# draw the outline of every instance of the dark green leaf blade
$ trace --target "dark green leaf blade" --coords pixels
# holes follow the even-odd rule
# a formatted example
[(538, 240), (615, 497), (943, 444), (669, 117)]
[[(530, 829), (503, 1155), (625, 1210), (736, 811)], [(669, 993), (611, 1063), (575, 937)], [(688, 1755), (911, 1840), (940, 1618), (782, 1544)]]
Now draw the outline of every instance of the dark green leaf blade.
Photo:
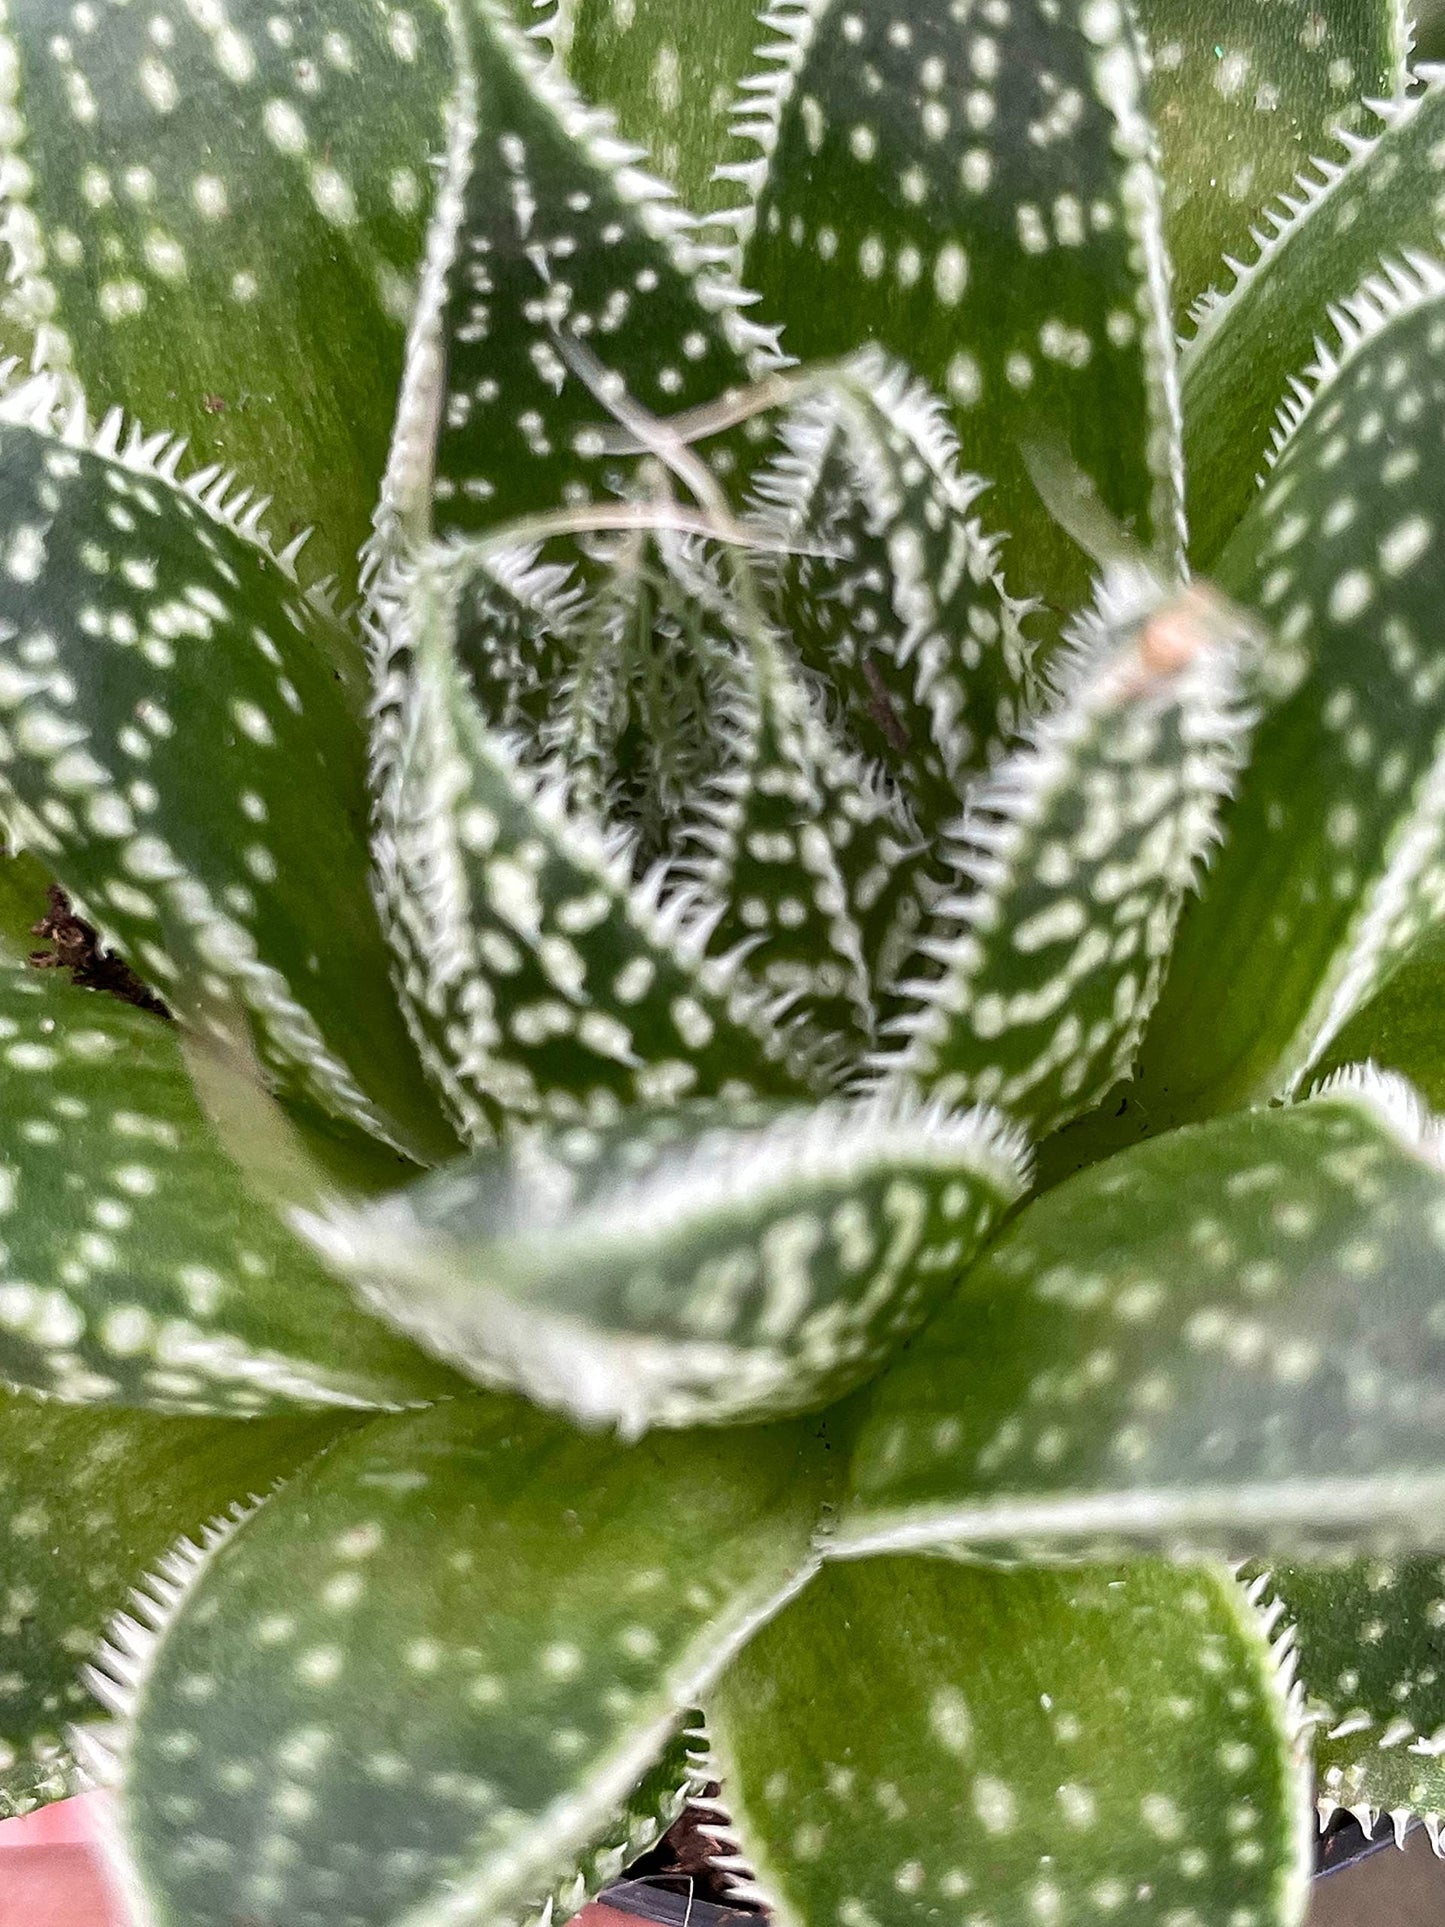
[(454, 1146), (421, 1073), (389, 982), (387, 953), (371, 899), (366, 841), (365, 737), (357, 689), (358, 644), (325, 606), (299, 592), (288, 563), (267, 548), (257, 512), (221, 478), (177, 481), (178, 447), (129, 435), (114, 416), (92, 441), (77, 420), (54, 426), (43, 381), (12, 392), (0, 407), (0, 539), (6, 559), (7, 603), (0, 639), (0, 797), (7, 820), (140, 974), (182, 1017), (202, 1018), (218, 982), (247, 1008), (263, 1063), (283, 1089), (424, 1160)]
[(1319, 1076), (1327, 1076), (1351, 1064), (1368, 1061), (1405, 1077), (1435, 1110), (1445, 1109), (1445, 926), (1427, 930), (1393, 971), (1376, 994), (1347, 1021), (1324, 1054), (1318, 1067)]
[(0, 1818), (77, 1790), (66, 1729), (93, 1709), (81, 1677), (82, 1665), (94, 1652), (112, 1615), (128, 1606), (129, 1590), (178, 1538), (270, 1486), (330, 1443), (342, 1428), (336, 1418), (299, 1417), (242, 1423), (220, 1419), (166, 1418), (143, 1412), (70, 1408), (0, 1390)]
[(1177, 1551), (1305, 1553), (1313, 1545), (1422, 1549), (1441, 1543), (1444, 1487), (1439, 1439), (1445, 1423), (1445, 1329), (1438, 1298), (1445, 1196), (1438, 1129), (1400, 1082), (1364, 1072), (1293, 1108), (1245, 1114), (1157, 1137), (1063, 1182), (1017, 1215), (931, 1325), (876, 1385), (854, 1464), (852, 1502), (837, 1542), (854, 1550), (939, 1546), (982, 1556), (1055, 1556), (1143, 1543)]
[(62, 0), (29, 0), (6, 18), (7, 230), (17, 265), (8, 304), (38, 335), (42, 363), (76, 378), (98, 405), (122, 400), (150, 426), (189, 436), (199, 460), (234, 463), (249, 481), (275, 488), (296, 531), (318, 523), (312, 554), (323, 570), (350, 572), (369, 524), (383, 468), (432, 188), (430, 158), (441, 146), (456, 64), (444, 7), (431, 0), (406, 9), (371, 0), (278, 11), (262, 0), (206, 8), (165, 0), (141, 9), (104, 6), (76, 12)]
[(113, 1651), (107, 1696), (122, 1708), (120, 1815), (139, 1887), (157, 1911), (195, 1927), (230, 1927), (238, 1912), (291, 1921), (314, 1909), (378, 1927), (401, 1921), (517, 1920), (573, 1863), (662, 1750), (728, 1656), (810, 1573), (809, 1538), (826, 1485), (821, 1447), (803, 1428), (661, 1440), (628, 1449), (584, 1437), (509, 1400), (462, 1400), (401, 1421), (374, 1421), (254, 1513), (229, 1539), (183, 1553), (175, 1581), (158, 1583), (164, 1626), (136, 1664)]
[(784, 347), (806, 361), (850, 354), (864, 337), (899, 355), (951, 402), (971, 467), (992, 480), (991, 523), (1012, 536), (1006, 567), (1019, 588), (1068, 608), (1084, 600), (1089, 574), (1078, 552), (1044, 510), (1025, 470), (1022, 445), (1043, 427), (1069, 444), (1110, 510), (1171, 567), (1183, 541), (1177, 381), (1159, 198), (1142, 98), (1140, 52), (1124, 9), (1109, 0), (963, 10), (932, 0), (900, 13), (893, 0), (831, 6), (820, 0), (779, 0), (767, 16), (774, 32), (766, 67), (743, 95), (736, 126), (750, 156), (739, 168), (748, 196), (741, 278), (785, 324)]
[(994, 1116), (833, 1102), (801, 1111), (736, 1105), (636, 1113), (606, 1132), (569, 1129), (479, 1155), (368, 1207), (335, 1210), (308, 1223), (318, 1250), (359, 1286), (367, 1302), (434, 1353), (486, 1383), (510, 1385), (582, 1422), (637, 1434), (649, 1427), (754, 1420), (822, 1406), (855, 1386), (925, 1318), (1026, 1184), (1027, 1162), (1020, 1140)]
[(926, 1560), (890, 1559), (833, 1566), (748, 1646), (707, 1700), (739, 1850), (757, 1868), (757, 1885), (786, 1927), (877, 1921), (910, 1927), (941, 1918), (1035, 1923), (1137, 1921), (1189, 1927), (1248, 1921), (1256, 1927), (1296, 1927), (1308, 1893), (1307, 1789), (1297, 1747), (1297, 1711), (1275, 1655), (1229, 1574), (1214, 1568), (1180, 1572), (1154, 1561), (1061, 1574), (983, 1572)]

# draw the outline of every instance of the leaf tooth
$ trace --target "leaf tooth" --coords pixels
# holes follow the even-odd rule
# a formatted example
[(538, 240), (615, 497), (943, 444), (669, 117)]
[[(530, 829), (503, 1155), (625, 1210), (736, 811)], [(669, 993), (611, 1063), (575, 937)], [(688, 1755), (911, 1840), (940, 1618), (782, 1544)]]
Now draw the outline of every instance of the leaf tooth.
[(66, 1738), (79, 1770), (83, 1790), (109, 1787), (115, 1784), (119, 1770), (119, 1756), (114, 1745), (115, 1728), (112, 1722), (91, 1721), (74, 1723), (67, 1730)]
[(1432, 1850), (1437, 1858), (1445, 1858), (1445, 1846), (1442, 1846), (1442, 1816), (1438, 1813), (1426, 1813), (1421, 1816)]

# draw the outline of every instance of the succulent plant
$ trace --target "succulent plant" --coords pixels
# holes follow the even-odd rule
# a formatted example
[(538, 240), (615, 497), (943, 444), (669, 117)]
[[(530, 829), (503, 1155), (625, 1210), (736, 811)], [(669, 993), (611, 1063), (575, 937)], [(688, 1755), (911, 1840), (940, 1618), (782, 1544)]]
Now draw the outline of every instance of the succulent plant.
[(100, 1779), (137, 1918), (156, 1927), (462, 1927), (575, 1909), (694, 1800), (733, 1890), (794, 1923), (1267, 1927), (1302, 1917), (1312, 1805), (1437, 1824), (1445, 1805), (1445, 1136), (1445, 656), (1439, 654), (1445, 69), (1410, 73), (1407, 23), (1385, 0), (808, 0), (567, 1), (9, 2), (0, 30), (8, 368), (0, 398), (0, 897), (0, 1798), (12, 1812)]

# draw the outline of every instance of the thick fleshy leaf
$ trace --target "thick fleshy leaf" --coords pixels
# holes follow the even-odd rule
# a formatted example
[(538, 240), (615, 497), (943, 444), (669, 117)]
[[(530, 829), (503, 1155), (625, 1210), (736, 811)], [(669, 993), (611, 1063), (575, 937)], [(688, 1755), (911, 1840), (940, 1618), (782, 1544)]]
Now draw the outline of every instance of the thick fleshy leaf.
[[(1210, 567), (1254, 498), (1257, 478), (1266, 465), (1277, 415), (1310, 357), (1329, 304), (1345, 297), (1376, 269), (1382, 256), (1435, 247), (1442, 228), (1442, 140), (1445, 136), (1445, 70), (1427, 70), (1421, 93), (1387, 107), (1341, 149), (1330, 143), (1315, 147), (1319, 157), (1267, 215), (1246, 264), (1234, 264), (1229, 292), (1201, 305), (1194, 334), (1181, 356), (1191, 550), (1197, 565)], [(1258, 8), (1259, 16), (1288, 17), (1282, 9)]]
[(568, 811), (562, 781), (526, 770), (504, 737), (485, 728), (452, 657), (456, 584), (468, 568), (465, 557), (449, 566), (425, 558), (411, 576), (397, 581), (380, 650), (374, 787), (379, 799), (377, 862), (390, 935), (401, 964), (402, 988), (424, 1057), (466, 1135), (485, 1142), (503, 1117), (573, 1120), (614, 1116), (622, 1105), (733, 1093), (795, 1094), (805, 1073), (730, 966), (705, 960), (705, 929), (689, 929), (684, 908), (659, 912), (647, 890), (633, 885), (625, 853), (605, 842), (593, 823)]
[(627, 1448), (584, 1437), (509, 1400), (461, 1400), (400, 1421), (377, 1420), (308, 1469), (229, 1536), (187, 1549), (153, 1582), (160, 1636), (118, 1625), (95, 1684), (124, 1715), (119, 1737), (122, 1825), (139, 1887), (159, 1913), (197, 1927), (230, 1927), (238, 1915), (293, 1922), (312, 1913), (378, 1926), (513, 1919), (587, 1848), (740, 1642), (808, 1576), (810, 1535), (825, 1488), (820, 1444), (804, 1427), (670, 1439)]
[(1445, 911), (1445, 669), (1435, 645), (1445, 567), (1440, 491), (1445, 365), (1445, 271), (1419, 256), (1413, 271), (1393, 270), (1352, 302), (1343, 357), (1324, 356), (1317, 388), (1301, 408), (1267, 486), (1220, 559), (1216, 577), (1227, 592), (1264, 611), (1280, 643), (1273, 711), (1261, 724), (1207, 891), (1184, 918), (1163, 992), (1141, 1054), (1139, 1090), (1156, 1121), (1204, 1115), (1293, 1088), (1424, 929)]
[(1307, 1789), (1295, 1742), (1297, 1713), (1278, 1662), (1234, 1581), (1215, 1567), (1179, 1572), (1157, 1561), (1063, 1573), (987, 1573), (928, 1560), (886, 1559), (831, 1567), (743, 1652), (708, 1699), (708, 1713), (739, 1848), (782, 1927), (885, 1921), (904, 1927), (945, 1919), (1098, 1926), (1124, 1918), (1154, 1927), (1297, 1927), (1308, 1893)]
[(178, 449), (122, 435), (113, 417), (92, 444), (78, 422), (51, 433), (43, 382), (14, 391), (0, 408), (0, 540), (5, 558), (6, 602), (0, 647), (0, 813), (178, 1015), (200, 1017), (218, 984), (246, 1007), (264, 1065), (284, 1089), (422, 1158), (454, 1147), (419, 1068), (388, 979), (388, 956), (369, 893), (366, 852), (365, 735), (353, 687), (358, 645), (324, 607), (298, 592), (288, 564), (270, 553), (244, 500), (201, 473), (185, 486), (175, 480)]
[(0, 1391), (0, 1818), (74, 1791), (73, 1764), (65, 1736), (70, 1724), (93, 1710), (80, 1674), (114, 1614), (129, 1604), (129, 1590), (177, 1539), (255, 1493), (263, 1493), (338, 1435), (338, 1420), (309, 1417), (242, 1422), (166, 1417), (135, 1411), (75, 1409)]
[(1412, 1813), (1426, 1816), (1437, 1844), (1445, 1800), (1445, 1566), (1436, 1557), (1314, 1565), (1277, 1564), (1257, 1580), (1254, 1589), (1292, 1633), (1306, 1714), (1314, 1724), (1313, 1744), (1322, 1819), (1337, 1808), (1356, 1810), (1369, 1833), (1379, 1812), (1391, 1813), (1400, 1832)]
[(785, 326), (784, 347), (805, 360), (847, 355), (866, 337), (899, 355), (951, 401), (971, 466), (996, 484), (988, 509), (993, 526), (1014, 536), (1006, 557), (1011, 581), (1066, 608), (1082, 600), (1089, 576), (1079, 553), (1046, 513), (1026, 473), (1022, 445), (1042, 428), (1066, 441), (1112, 511), (1171, 565), (1183, 540), (1177, 392), (1158, 187), (1143, 108), (1139, 50), (1124, 8), (1110, 0), (979, 9), (926, 0), (901, 12), (895, 0), (776, 0), (767, 66), (742, 96), (736, 131), (762, 155), (737, 167), (748, 198), (742, 277)]
[(406, 9), (376, 0), (277, 11), (267, 0), (200, 6), (165, 0), (139, 9), (29, 0), (7, 12), (4, 45), (6, 235), (15, 265), (8, 310), (38, 337), (42, 363), (76, 377), (97, 404), (123, 400), (150, 426), (188, 435), (199, 458), (236, 464), (248, 481), (273, 488), (298, 529), (319, 523), (311, 555), (326, 570), (350, 570), (368, 528), (383, 467), (434, 176), (429, 159), (441, 147), (456, 63), (444, 7), (431, 0)]
[(307, 1250), (262, 1209), (214, 1141), (192, 1089), (174, 1027), (115, 998), (74, 987), (59, 974), (0, 966), (0, 1200), (5, 1256), (0, 1277), (0, 1380), (63, 1399), (241, 1416), (303, 1407), (405, 1405), (457, 1390), (458, 1382), (357, 1307)]
[(840, 1541), (854, 1550), (940, 1544), (987, 1554), (1054, 1553), (1149, 1542), (1175, 1550), (1217, 1545), (1233, 1553), (1327, 1545), (1434, 1547), (1445, 1537), (1445, 1327), (1439, 1290), (1445, 1222), (1440, 1126), (1423, 1120), (1406, 1086), (1364, 1074), (1294, 1108), (1245, 1114), (1160, 1136), (1063, 1182), (1017, 1215), (945, 1308), (878, 1383), (854, 1464), (854, 1496)]
[(424, 285), (413, 328), (385, 495), (387, 512), (409, 527), (441, 535), (523, 516), (610, 491), (628, 465), (600, 461), (608, 410), (584, 380), (569, 373), (564, 341), (579, 339), (603, 369), (606, 385), (620, 383), (642, 407), (660, 415), (710, 401), (749, 378), (749, 356), (769, 339), (739, 315), (740, 297), (690, 236), (692, 225), (664, 184), (641, 168), (642, 151), (619, 140), (610, 117), (583, 104), (555, 63), (547, 66), (494, 0), (467, 0), (461, 11), (470, 58), (461, 111), (455, 118)]
[(1028, 1168), (1021, 1141), (995, 1117), (830, 1103), (803, 1110), (684, 1108), (628, 1118), (605, 1133), (574, 1129), (506, 1146), (435, 1174), (390, 1199), (312, 1220), (311, 1236), (337, 1269), (358, 1282), (367, 1301), (433, 1352), (486, 1382), (510, 1385), (583, 1421), (638, 1433), (650, 1426), (753, 1419), (821, 1406), (857, 1385), (901, 1338), (921, 1324), (1025, 1185)]
[(1204, 9), (1191, 0), (1139, 0), (1137, 15), (1152, 52), (1149, 104), (1161, 140), (1167, 234), (1181, 308), (1219, 279), (1223, 257), (1248, 249), (1253, 219), (1344, 129), (1353, 132), (1369, 120), (1360, 98), (1404, 94), (1409, 32), (1403, 0), (1230, 0)]
[(1021, 626), (1028, 609), (1010, 597), (998, 573), (998, 547), (973, 512), (981, 484), (961, 472), (958, 446), (940, 401), (898, 365), (869, 351), (855, 357), (835, 381), (797, 407), (782, 425), (783, 451), (755, 480), (760, 527), (794, 551), (777, 591), (779, 613), (805, 664), (840, 698), (844, 723), (855, 745), (896, 779), (922, 822), (932, 831), (956, 814), (963, 784), (998, 755), (1032, 705), (1031, 646)]
[(1245, 658), (1256, 646), (1250, 620), (1204, 590), (1169, 597), (1149, 571), (1111, 575), (1090, 634), (1063, 676), (1053, 706), (974, 794), (952, 840), (958, 890), (935, 911), (941, 931), (962, 930), (919, 947), (940, 968), (915, 988), (916, 1002), (898, 1021), (903, 1046), (880, 1061), (879, 1077), (957, 1101), (996, 1101), (1042, 1136), (1100, 1098), (1128, 1066), (1155, 997), (1178, 913), (1216, 834), (1216, 814), (1248, 736), (1235, 699)]
[(1347, 1021), (1320, 1060), (1319, 1075), (1326, 1076), (1353, 1063), (1374, 1062), (1380, 1069), (1404, 1075), (1435, 1110), (1445, 1109), (1445, 926), (1427, 930), (1386, 980), (1380, 990)]

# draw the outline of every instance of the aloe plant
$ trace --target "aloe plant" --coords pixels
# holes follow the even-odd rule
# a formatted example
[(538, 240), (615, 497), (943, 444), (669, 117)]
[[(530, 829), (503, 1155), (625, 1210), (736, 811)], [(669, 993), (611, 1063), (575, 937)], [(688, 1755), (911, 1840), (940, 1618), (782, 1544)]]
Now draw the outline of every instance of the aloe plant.
[(11, 0), (0, 31), (8, 288), (0, 318), (0, 954), (0, 1801), (11, 1812), (100, 1780), (136, 1918), (159, 1927), (460, 1927), (576, 1910), (695, 1802), (730, 1890), (796, 1924), (1153, 1922), (1163, 1927), (1281, 1927), (1303, 1916), (1312, 1806), (1430, 1826), (1445, 1812), (1445, 1135), (1445, 675), (1439, 666), (1445, 69), (1409, 74), (1409, 22), (1391, 0), (1236, 0), (1209, 16), (1173, 0), (620, 0), (93, 4)]

